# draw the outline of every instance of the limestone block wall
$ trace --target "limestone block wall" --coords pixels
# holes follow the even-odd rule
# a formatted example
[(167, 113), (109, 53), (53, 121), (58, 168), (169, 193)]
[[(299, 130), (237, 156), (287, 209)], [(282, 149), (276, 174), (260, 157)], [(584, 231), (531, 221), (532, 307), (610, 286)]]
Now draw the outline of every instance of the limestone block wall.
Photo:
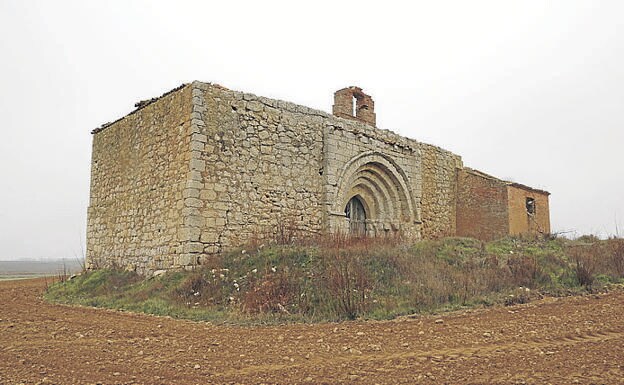
[[(549, 208), (549, 193), (518, 184), (512, 183), (507, 186), (508, 205), (507, 209), (509, 214), (509, 234), (516, 235), (526, 233), (546, 234), (550, 233)], [(532, 199), (534, 203), (534, 213), (527, 213), (527, 199)]]
[(191, 224), (188, 251), (199, 260), (229, 248), (241, 246), (253, 239), (273, 238), (277, 236), (300, 237), (322, 232), (324, 219), (322, 163), (322, 139), (324, 123), (327, 114), (294, 104), (229, 90), (216, 85), (194, 82), (192, 86), (194, 124), (191, 142), (191, 179), (192, 189), (188, 189), (184, 212), (187, 222)]
[(458, 172), (457, 222), (457, 236), (471, 237), (483, 240), (491, 240), (507, 236), (509, 231), (508, 195), (506, 182), (477, 171), (466, 168)]
[(115, 265), (145, 273), (157, 269), (179, 266), (176, 256), (182, 252), (184, 240), (179, 237), (183, 224), (181, 215), (183, 196), (190, 158), (189, 144), (191, 88), (187, 86), (156, 101), (103, 128), (94, 130), (93, 141), (90, 199), (88, 211), (87, 240), (87, 268), (95, 268)]
[(422, 208), (423, 238), (431, 239), (456, 235), (457, 172), (462, 168), (461, 157), (449, 151), (428, 144), (420, 143), (419, 145), (422, 156), (422, 193), (421, 202)]
[[(87, 266), (93, 268), (116, 265), (146, 274), (162, 268), (190, 268), (221, 252), (240, 247), (253, 240), (264, 241), (278, 238), (294, 240), (329, 232), (347, 232), (356, 228), (374, 236), (399, 234), (406, 238), (414, 239), (461, 235), (487, 239), (530, 231), (549, 232), (548, 193), (504, 181), (465, 169), (459, 156), (438, 147), (418, 142), (375, 127), (374, 105), (371, 97), (354, 86), (337, 92), (334, 106), (337, 116), (290, 103), (229, 90), (214, 84), (194, 82), (155, 99), (139, 103), (138, 110), (115, 122), (94, 130), (90, 203), (88, 211)], [(527, 218), (526, 201), (529, 197), (536, 202), (536, 214)], [(346, 206), (354, 209), (357, 215), (348, 217)]]
[(421, 214), (420, 199), (422, 185), (421, 172), (421, 159), (417, 142), (400, 136), (387, 130), (381, 130), (357, 121), (332, 117), (327, 120), (324, 133), (323, 170), (326, 185), (325, 202), (329, 216), (329, 231), (334, 232), (348, 232), (349, 222), (345, 215), (345, 207), (350, 198), (357, 195), (362, 201), (367, 213), (367, 234), (372, 235), (390, 235), (399, 232), (404, 236), (416, 239), (421, 237), (420, 218)]

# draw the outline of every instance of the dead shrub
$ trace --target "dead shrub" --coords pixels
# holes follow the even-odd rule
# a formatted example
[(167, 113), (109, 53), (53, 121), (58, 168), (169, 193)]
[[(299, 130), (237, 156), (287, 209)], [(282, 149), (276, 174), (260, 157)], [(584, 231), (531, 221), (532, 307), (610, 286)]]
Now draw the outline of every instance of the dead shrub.
[(543, 273), (535, 257), (520, 255), (514, 255), (508, 258), (507, 264), (511, 274), (511, 279), (515, 287), (516, 286), (530, 287), (534, 288), (538, 279)]
[(410, 281), (413, 287), (414, 305), (419, 308), (434, 308), (442, 304), (455, 302), (461, 296), (462, 282), (465, 282), (458, 273), (456, 267), (447, 264), (438, 260), (432, 260), (425, 258), (419, 259), (420, 264), (413, 266), (416, 268), (410, 274), (411, 278)]
[(198, 298), (206, 285), (208, 284), (205, 277), (202, 272), (198, 271), (191, 274), (176, 288), (175, 293), (178, 297), (182, 299), (188, 305), (195, 303)]
[(296, 243), (300, 244), (302, 239), (302, 233), (297, 225), (296, 221), (292, 218), (288, 219), (290, 220), (284, 221), (280, 219), (277, 223), (275, 227), (269, 230), (271, 233), (267, 238), (277, 245), (293, 245)]
[(242, 308), (244, 312), (253, 313), (289, 313), (289, 308), (297, 305), (300, 297), (300, 288), (297, 282), (297, 277), (292, 275), (285, 271), (279, 271), (279, 272), (268, 274), (261, 278), (249, 282), (249, 288), (244, 294), (241, 301)]
[(608, 240), (609, 244), (608, 267), (611, 274), (618, 278), (624, 278), (624, 239), (616, 239)]
[(459, 297), (462, 304), (467, 303), (469, 299), (483, 292), (485, 288), (484, 283), (481, 278), (481, 270), (477, 264), (472, 259), (463, 263), (461, 269), (457, 271), (457, 279), (460, 284)]
[(218, 275), (216, 270), (201, 269), (190, 274), (174, 291), (174, 295), (179, 298), (188, 306), (200, 306), (222, 305), (227, 303), (228, 298), (227, 291), (224, 287), (224, 281)]
[(595, 278), (594, 275), (594, 265), (591, 259), (582, 258), (578, 258), (576, 261), (575, 273), (578, 281), (580, 285), (584, 286), (591, 289)]
[(519, 304), (524, 304), (530, 302), (531, 298), (530, 292), (531, 293), (530, 289), (522, 287), (519, 287), (511, 294), (506, 297), (504, 303), (505, 306), (511, 306)]
[(572, 261), (574, 263), (573, 270), (578, 283), (582, 286), (586, 287), (590, 291), (594, 282), (598, 259), (600, 254), (600, 245), (596, 243), (587, 245), (583, 244), (574, 246), (569, 249), (569, 253)]
[[(364, 248), (368, 242), (363, 240), (359, 242), (355, 240), (343, 239), (344, 243), (336, 243), (330, 250), (325, 250), (323, 264), (325, 269), (324, 274), (326, 289), (329, 295), (329, 304), (339, 314), (349, 319), (354, 319), (360, 314), (368, 310), (370, 303), (370, 295), (373, 287), (373, 283), (364, 266)], [(347, 248), (340, 247), (347, 244)]]
[(392, 247), (404, 243), (401, 232), (392, 232), (386, 235), (374, 236), (355, 236), (340, 232), (330, 234), (321, 236), (316, 238), (315, 243), (321, 250), (327, 251), (346, 250), (350, 252), (357, 251), (363, 252), (364, 251), (378, 250), (383, 247)]
[(582, 243), (591, 244), (595, 243), (600, 242), (600, 238), (598, 236), (591, 234), (585, 234), (587, 235), (582, 235), (576, 238), (575, 242)]
[(507, 288), (512, 285), (511, 280), (511, 274), (509, 269), (505, 268), (505, 265), (500, 262), (496, 255), (489, 255), (484, 259), (483, 269), (480, 273), (481, 279), (483, 280), (485, 288), (485, 292), (499, 292)]

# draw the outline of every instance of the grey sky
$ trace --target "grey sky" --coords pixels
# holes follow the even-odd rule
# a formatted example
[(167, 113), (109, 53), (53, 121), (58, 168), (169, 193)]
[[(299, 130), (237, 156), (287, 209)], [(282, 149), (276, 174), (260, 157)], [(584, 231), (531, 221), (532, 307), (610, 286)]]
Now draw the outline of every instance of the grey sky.
[(105, 1), (0, 1), (0, 114), (0, 259), (20, 257), (72, 257), (82, 255), (88, 202), (91, 141), (90, 129), (129, 113), (136, 101), (157, 96), (182, 83), (197, 80), (216, 82), (227, 87), (330, 111), (334, 90), (356, 84), (374, 97), (378, 126), (459, 153), (466, 165), (494, 175), (550, 191), (552, 230), (607, 235), (624, 232), (624, 180), (622, 173), (624, 134), (624, 34), (615, 30), (623, 28), (624, 1), (419, 1), (403, 2), (327, 1), (301, 2), (289, 1), (209, 2)]

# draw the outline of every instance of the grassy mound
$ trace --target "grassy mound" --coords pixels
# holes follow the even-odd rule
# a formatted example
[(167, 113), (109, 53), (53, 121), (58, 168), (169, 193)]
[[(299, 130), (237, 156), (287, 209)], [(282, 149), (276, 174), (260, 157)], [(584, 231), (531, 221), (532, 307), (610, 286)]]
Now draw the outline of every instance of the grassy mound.
[(46, 299), (57, 302), (119, 309), (198, 320), (243, 323), (302, 321), (307, 322), (340, 320), (357, 318), (386, 319), (400, 315), (441, 311), (463, 307), (521, 303), (543, 294), (564, 295), (597, 290), (608, 284), (624, 282), (624, 239), (600, 241), (594, 239), (571, 241), (563, 239), (544, 240), (509, 238), (487, 243), (467, 238), (447, 238), (435, 241), (423, 241), (409, 245), (381, 239), (334, 239), (312, 246), (277, 245), (233, 252), (193, 271), (173, 272), (147, 280), (130, 271), (102, 270), (85, 273), (71, 280), (54, 284), (46, 291)]

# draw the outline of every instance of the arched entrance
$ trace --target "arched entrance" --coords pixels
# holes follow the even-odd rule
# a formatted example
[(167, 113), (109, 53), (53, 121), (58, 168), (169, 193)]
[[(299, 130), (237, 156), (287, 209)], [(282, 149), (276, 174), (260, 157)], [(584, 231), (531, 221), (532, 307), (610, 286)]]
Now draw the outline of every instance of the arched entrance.
[(348, 202), (345, 208), (345, 215), (349, 221), (349, 234), (357, 236), (366, 236), (366, 211), (362, 202), (357, 195), (351, 198)]
[(366, 236), (384, 236), (396, 234), (401, 232), (413, 234), (418, 232), (419, 216), (416, 203), (413, 198), (411, 189), (414, 183), (407, 176), (395, 161), (387, 155), (372, 151), (359, 154), (346, 163), (337, 178), (337, 187), (335, 191), (330, 228), (335, 231)]

